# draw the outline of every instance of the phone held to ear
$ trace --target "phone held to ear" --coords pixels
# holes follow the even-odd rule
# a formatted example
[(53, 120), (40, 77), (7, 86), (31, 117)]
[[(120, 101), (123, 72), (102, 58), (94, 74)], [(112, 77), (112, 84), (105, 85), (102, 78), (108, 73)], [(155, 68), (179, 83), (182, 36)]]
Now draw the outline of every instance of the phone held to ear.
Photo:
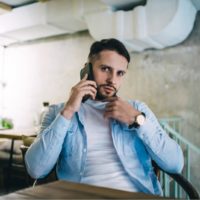
[(93, 75), (92, 64), (90, 63), (86, 63), (85, 67), (81, 69), (80, 74), (80, 79), (84, 79), (82, 78), (86, 75), (84, 74), (88, 74), (87, 80), (94, 80)]
[[(93, 73), (92, 64), (90, 63), (86, 63), (85, 67), (81, 69), (80, 74), (80, 79), (84, 79), (82, 78), (86, 75), (84, 74), (88, 74), (87, 80), (94, 80)], [(89, 95), (85, 95), (82, 100), (83, 103), (88, 99), (92, 97)]]

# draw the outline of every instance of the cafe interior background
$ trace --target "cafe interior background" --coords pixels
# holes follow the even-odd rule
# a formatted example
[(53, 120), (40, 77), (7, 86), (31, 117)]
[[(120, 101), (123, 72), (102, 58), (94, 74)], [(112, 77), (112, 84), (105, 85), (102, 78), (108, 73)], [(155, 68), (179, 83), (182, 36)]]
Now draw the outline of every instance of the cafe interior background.
[[(125, 99), (138, 99), (147, 103), (159, 119), (169, 119), (178, 118), (180, 125), (179, 135), (183, 137), (199, 150), (200, 138), (200, 95), (199, 91), (200, 75), (200, 0), (194, 0), (66, 0), (43, 0), (38, 1), (28, 0), (1, 0), (0, 5), (0, 120), (5, 120), (16, 129), (37, 131), (43, 102), (54, 104), (66, 101), (70, 92), (71, 87), (80, 80), (79, 73), (86, 61), (90, 45), (97, 39), (116, 37), (125, 43), (131, 55), (131, 60), (126, 77), (125, 83), (120, 90), (120, 95)], [(199, 172), (200, 156), (199, 151), (190, 150), (190, 180), (200, 192), (200, 176)], [(0, 161), (0, 192), (4, 187), (2, 161)], [(7, 148), (5, 139), (0, 139), (0, 159), (3, 151)], [(15, 148), (19, 148), (16, 142)]]

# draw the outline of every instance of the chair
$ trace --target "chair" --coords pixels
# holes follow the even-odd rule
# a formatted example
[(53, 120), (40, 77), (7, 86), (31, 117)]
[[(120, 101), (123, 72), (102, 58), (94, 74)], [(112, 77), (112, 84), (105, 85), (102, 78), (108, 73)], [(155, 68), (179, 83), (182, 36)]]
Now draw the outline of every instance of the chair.
[(26, 169), (24, 168), (22, 155), (21, 154), (19, 146), (20, 145), (20, 141), (14, 138), (10, 139), (8, 139), (4, 141), (3, 146), (0, 151), (0, 178), (1, 180), (0, 187), (2, 187), (5, 192), (9, 192), (13, 187), (16, 187), (14, 183), (15, 183), (16, 180), (21, 183), (17, 185), (18, 188), (18, 185), (22, 186), (24, 182), (24, 174), (26, 173)]
[[(27, 186), (31, 186), (33, 184), (34, 180), (34, 179), (31, 178), (28, 173), (26, 169), (25, 180), (26, 180), (26, 184)], [(20, 148), (22, 153), (24, 167), (26, 168), (25, 163), (25, 154), (29, 147), (22, 144)]]
[(190, 199), (198, 199), (200, 198), (198, 193), (196, 189), (194, 187), (185, 177), (180, 174), (174, 174), (166, 172), (164, 173), (166, 173), (176, 181), (183, 189), (188, 195)]
[(171, 177), (178, 185), (180, 185), (185, 192), (189, 197), (191, 199), (198, 199), (200, 198), (198, 193), (197, 191), (191, 183), (181, 174), (176, 174), (170, 173), (165, 171), (159, 167), (158, 166), (153, 160), (152, 163), (152, 164), (154, 168), (154, 170), (159, 180), (160, 180), (160, 171), (164, 172), (165, 173)]

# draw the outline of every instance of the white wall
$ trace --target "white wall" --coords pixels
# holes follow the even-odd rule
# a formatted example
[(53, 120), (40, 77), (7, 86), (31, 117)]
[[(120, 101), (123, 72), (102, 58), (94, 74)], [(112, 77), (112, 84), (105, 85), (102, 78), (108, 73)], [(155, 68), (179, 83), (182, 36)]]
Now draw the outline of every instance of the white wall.
[(79, 79), (79, 71), (86, 61), (89, 47), (93, 41), (88, 34), (76, 34), (72, 36), (59, 37), (49, 40), (40, 41), (38, 42), (10, 47), (6, 49), (5, 58), (5, 79), (7, 83), (4, 93), (4, 99), (5, 103), (4, 112), (6, 116), (13, 119), (15, 127), (31, 128), (34, 124), (34, 118), (37, 113), (39, 113), (43, 101), (49, 101), (51, 104), (65, 101), (70, 91), (72, 85), (74, 85)]
[(3, 61), (4, 53), (4, 49), (1, 45), (0, 47), (0, 117), (2, 117), (3, 113), (3, 71), (4, 59)]

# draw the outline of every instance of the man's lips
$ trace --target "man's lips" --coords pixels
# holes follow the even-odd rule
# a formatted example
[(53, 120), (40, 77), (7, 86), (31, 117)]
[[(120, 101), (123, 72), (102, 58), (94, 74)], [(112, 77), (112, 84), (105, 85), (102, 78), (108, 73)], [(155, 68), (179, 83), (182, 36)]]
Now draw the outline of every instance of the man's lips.
[(107, 92), (114, 92), (115, 90), (115, 88), (111, 86), (103, 86), (104, 90)]
[(113, 91), (114, 89), (114, 88), (109, 86), (105, 86), (103, 87), (107, 90)]

